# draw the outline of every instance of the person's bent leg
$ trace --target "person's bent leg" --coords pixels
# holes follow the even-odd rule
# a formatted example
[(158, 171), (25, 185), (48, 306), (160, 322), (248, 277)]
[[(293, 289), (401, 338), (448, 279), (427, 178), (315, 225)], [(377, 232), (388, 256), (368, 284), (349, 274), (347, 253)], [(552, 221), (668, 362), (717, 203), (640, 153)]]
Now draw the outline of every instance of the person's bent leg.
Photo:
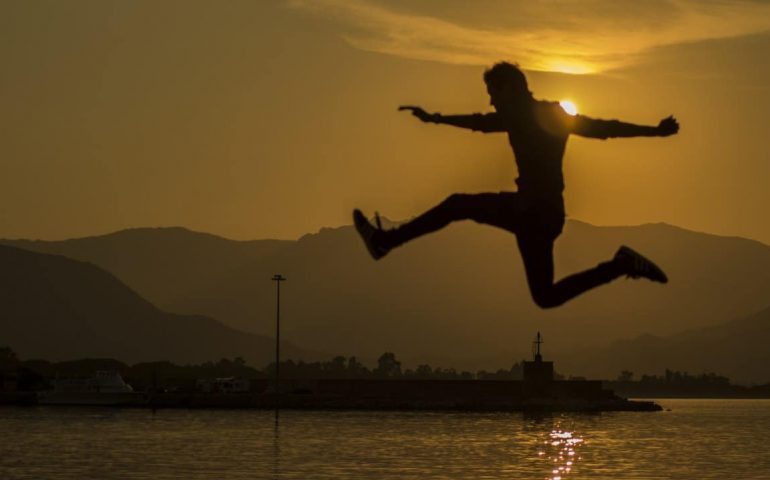
[(440, 230), (452, 222), (469, 219), (478, 221), (489, 216), (489, 212), (499, 210), (499, 194), (488, 193), (480, 194), (452, 194), (440, 204), (408, 222), (400, 226), (386, 232), (385, 239), (389, 248), (395, 248), (415, 238)]
[(601, 263), (594, 268), (568, 276), (554, 283), (553, 248), (553, 241), (543, 237), (518, 235), (517, 239), (522, 257), (531, 294), (536, 304), (542, 308), (551, 308), (559, 306), (579, 295), (598, 286), (608, 283), (626, 273), (624, 267), (613, 260)]

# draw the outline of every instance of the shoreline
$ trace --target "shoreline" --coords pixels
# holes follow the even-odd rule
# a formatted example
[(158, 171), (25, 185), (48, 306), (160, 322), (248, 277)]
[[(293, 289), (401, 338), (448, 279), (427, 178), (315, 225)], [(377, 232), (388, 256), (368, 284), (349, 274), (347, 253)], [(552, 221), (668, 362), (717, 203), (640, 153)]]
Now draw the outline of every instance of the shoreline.
[(629, 400), (618, 397), (601, 400), (554, 398), (502, 399), (498, 398), (484, 399), (465, 399), (461, 398), (431, 399), (387, 397), (349, 397), (334, 395), (296, 394), (262, 394), (244, 393), (222, 394), (190, 393), (136, 393), (131, 399), (124, 396), (111, 398), (109, 394), (85, 399), (81, 397), (62, 398), (52, 401), (40, 402), (37, 392), (5, 392), (0, 397), (0, 406), (49, 406), (54, 407), (85, 406), (160, 409), (196, 409), (321, 410), (388, 411), (451, 411), (474, 412), (592, 412), (615, 411), (662, 411), (661, 406), (650, 400)]

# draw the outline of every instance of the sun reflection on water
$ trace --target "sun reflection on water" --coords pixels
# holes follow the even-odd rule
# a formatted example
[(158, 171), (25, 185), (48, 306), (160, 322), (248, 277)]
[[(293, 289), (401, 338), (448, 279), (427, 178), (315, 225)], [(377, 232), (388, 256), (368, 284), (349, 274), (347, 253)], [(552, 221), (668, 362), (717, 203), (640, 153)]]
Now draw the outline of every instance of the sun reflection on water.
[(548, 480), (561, 480), (571, 473), (574, 467), (576, 462), (582, 458), (578, 453), (579, 449), (584, 442), (583, 438), (576, 435), (576, 432), (561, 430), (558, 425), (549, 432), (547, 439), (542, 442), (543, 447), (537, 453), (539, 459), (549, 463), (550, 476), (544, 477)]

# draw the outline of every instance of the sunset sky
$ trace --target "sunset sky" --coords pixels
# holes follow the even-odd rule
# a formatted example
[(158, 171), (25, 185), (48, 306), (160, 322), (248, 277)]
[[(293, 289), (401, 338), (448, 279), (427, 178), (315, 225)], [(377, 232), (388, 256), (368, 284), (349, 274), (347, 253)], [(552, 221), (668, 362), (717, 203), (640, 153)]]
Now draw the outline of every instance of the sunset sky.
[(130, 227), (179, 225), (236, 239), (295, 238), (323, 227), (348, 224), (354, 206), (395, 219), (408, 219), (453, 193), (514, 189), (515, 164), (505, 135), (468, 132), (446, 126), (425, 125), (396, 109), (402, 103), (444, 113), (490, 111), (481, 73), (499, 59), (520, 63), (537, 98), (573, 101), (581, 114), (651, 125), (673, 113), (682, 125), (678, 137), (604, 140), (571, 139), (565, 159), (567, 216), (603, 226), (665, 222), (700, 231), (743, 236), (770, 243), (770, 153), (770, 1), (648, 0), (474, 1), (438, 0), (114, 1), (0, 0), (0, 237), (56, 239), (99, 234)]

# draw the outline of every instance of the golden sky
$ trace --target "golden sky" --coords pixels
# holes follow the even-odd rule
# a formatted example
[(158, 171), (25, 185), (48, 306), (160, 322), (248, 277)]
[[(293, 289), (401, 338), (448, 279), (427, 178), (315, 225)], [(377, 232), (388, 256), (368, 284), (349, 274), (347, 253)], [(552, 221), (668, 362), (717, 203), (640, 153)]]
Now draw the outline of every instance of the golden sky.
[(770, 138), (770, 1), (620, 0), (534, 2), (429, 0), (123, 1), (0, 0), (0, 236), (52, 239), (98, 234), (129, 227), (178, 225), (235, 238), (295, 238), (324, 226), (348, 224), (351, 209), (357, 206), (398, 220), (413, 216), (454, 192), (512, 189), (516, 166), (504, 135), (487, 135), (421, 123), (395, 109), (405, 102), (448, 114), (489, 110), (481, 75), (485, 66), (502, 59), (519, 62), (526, 69), (536, 98), (570, 99), (588, 116), (651, 124), (672, 113), (681, 121), (681, 134), (665, 139), (570, 140), (565, 161), (567, 215), (602, 226), (665, 222), (712, 233), (747, 236), (769, 244), (770, 160), (765, 142)]

